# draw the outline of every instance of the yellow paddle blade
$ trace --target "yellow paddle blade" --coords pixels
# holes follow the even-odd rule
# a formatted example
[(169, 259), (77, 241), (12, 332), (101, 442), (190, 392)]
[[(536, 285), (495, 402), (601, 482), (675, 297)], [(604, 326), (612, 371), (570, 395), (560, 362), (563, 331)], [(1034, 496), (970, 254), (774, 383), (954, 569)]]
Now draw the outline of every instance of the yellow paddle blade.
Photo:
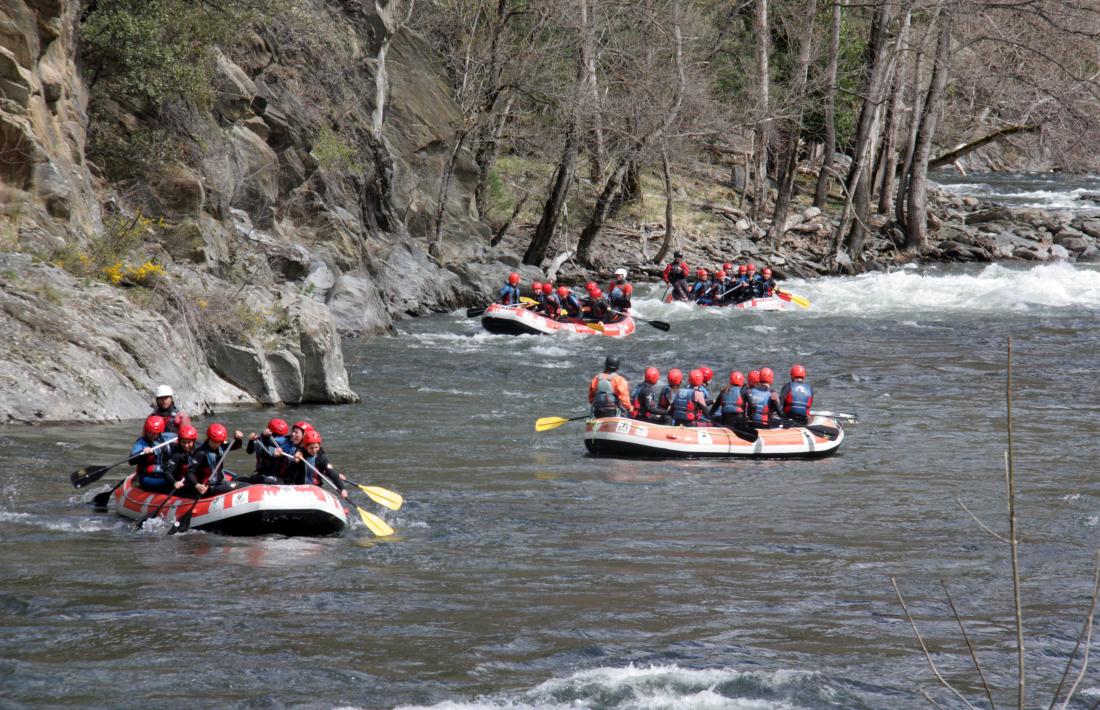
[(354, 506), (367, 528), (375, 535), (381, 537), (392, 535), (394, 531), (384, 520), (358, 506)]
[(525, 296), (521, 296), (520, 301), (525, 304), (534, 305), (538, 304), (538, 300)]
[(809, 308), (811, 304), (809, 300), (803, 297), (792, 294), (790, 294), (791, 301), (804, 308)]
[(545, 417), (537, 420), (535, 424), (535, 428), (537, 432), (547, 431), (558, 427), (570, 421), (568, 418), (558, 417)]
[(374, 501), (392, 510), (399, 510), (403, 504), (403, 497), (399, 494), (391, 490), (376, 486), (369, 486), (357, 484), (355, 485)]
[(598, 332), (603, 333), (604, 331), (604, 324), (599, 322), (588, 322), (584, 324), (590, 328)]

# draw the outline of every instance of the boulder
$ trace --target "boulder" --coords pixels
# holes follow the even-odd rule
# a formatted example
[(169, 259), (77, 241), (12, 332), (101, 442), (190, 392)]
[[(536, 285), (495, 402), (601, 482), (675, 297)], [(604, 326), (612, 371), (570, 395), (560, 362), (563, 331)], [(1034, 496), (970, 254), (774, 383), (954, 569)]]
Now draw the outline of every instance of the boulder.
[(965, 224), (971, 225), (994, 221), (999, 221), (1008, 222), (1013, 221), (1013, 216), (1011, 211), (1007, 208), (999, 206), (973, 212), (966, 216), (965, 220)]
[(251, 102), (257, 91), (256, 86), (246, 72), (222, 54), (220, 50), (216, 50), (215, 70), (212, 82), (214, 111), (227, 123), (233, 123), (252, 113)]
[(310, 298), (302, 296), (292, 308), (294, 322), (298, 330), (300, 355), (299, 360), (303, 382), (302, 401), (334, 403), (359, 402), (359, 397), (349, 386), (342, 353), (340, 338), (330, 313), (324, 305)]
[(150, 190), (159, 208), (166, 216), (177, 217), (196, 217), (203, 211), (206, 197), (201, 177), (187, 166), (178, 163), (162, 164), (154, 174), (150, 176), (149, 183)]
[(261, 347), (254, 343), (244, 344), (237, 344), (226, 342), (213, 342), (208, 344), (206, 352), (210, 366), (219, 376), (248, 393), (259, 402), (265, 404), (274, 404), (281, 401), (270, 367)]
[(273, 150), (254, 132), (243, 126), (235, 125), (229, 134), (231, 156), (235, 169), (236, 189), (230, 193), (231, 206), (246, 211), (255, 225), (266, 229), (274, 225), (274, 206), (279, 194), (279, 160)]
[(1055, 244), (1075, 253), (1080, 253), (1084, 251), (1091, 245), (1090, 241), (1082, 236), (1077, 236), (1060, 234), (1055, 237)]
[(818, 207), (814, 206), (811, 206), (802, 211), (802, 217), (804, 221), (808, 221), (812, 220), (820, 215), (822, 211)]
[(364, 271), (353, 273), (347, 273), (339, 275), (329, 294), (327, 305), (333, 315), (338, 331), (345, 334), (377, 334), (387, 332), (392, 328), (392, 321), (379, 294), (376, 282)]
[(1094, 219), (1084, 219), (1077, 226), (1078, 229), (1085, 234), (1095, 239), (1100, 239), (1100, 220)]
[(296, 356), (285, 348), (267, 354), (267, 363), (271, 372), (274, 386), (282, 403), (295, 404), (302, 402), (303, 386), (303, 379), (300, 365)]
[(1011, 255), (1015, 258), (1032, 261), (1044, 261), (1046, 258), (1046, 254), (1031, 247), (1021, 247), (1023, 246), (1014, 248)]

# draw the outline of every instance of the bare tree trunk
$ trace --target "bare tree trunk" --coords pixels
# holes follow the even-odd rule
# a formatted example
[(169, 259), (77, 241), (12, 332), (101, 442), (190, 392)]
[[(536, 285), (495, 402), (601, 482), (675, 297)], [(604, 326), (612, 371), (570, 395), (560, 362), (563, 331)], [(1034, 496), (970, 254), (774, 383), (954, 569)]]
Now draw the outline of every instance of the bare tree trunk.
[(912, 102), (906, 146), (905, 155), (898, 177), (898, 182), (894, 201), (895, 221), (902, 225), (906, 224), (906, 209), (908, 186), (912, 165), (917, 133), (924, 107), (923, 103), (925, 95), (923, 88), (923, 61), (928, 41), (942, 9), (942, 0), (936, 7), (922, 38), (913, 63), (913, 74), (911, 84)]
[(672, 31), (675, 53), (675, 64), (677, 72), (677, 86), (672, 104), (666, 112), (660, 124), (649, 133), (638, 138), (621, 157), (599, 196), (590, 218), (579, 238), (577, 248), (577, 258), (582, 264), (591, 265), (591, 249), (607, 217), (613, 198), (621, 188), (622, 181), (631, 161), (635, 160), (652, 141), (660, 139), (672, 126), (678, 118), (682, 107), (686, 80), (683, 59), (683, 39), (680, 24), (680, 0), (674, 0), (672, 7)]
[(490, 175), (495, 162), (498, 146), (511, 109), (515, 94), (510, 94), (506, 100), (504, 108), (494, 117), (492, 126), (480, 143), (475, 158), (479, 171), (478, 183), (475, 188), (475, 201), (480, 221), (486, 221), (487, 217), (486, 194)]
[(444, 265), (443, 250), (443, 225), (449, 193), (449, 189), (458, 155), (468, 134), (464, 129), (455, 134), (454, 142), (447, 161), (444, 165), (437, 196), (437, 206), (434, 221), (434, 238), (432, 247), (430, 251), (440, 265)]
[(911, 8), (907, 7), (895, 47), (895, 58), (897, 63), (882, 145), (879, 176), (878, 181), (879, 199), (877, 212), (888, 215), (892, 210), (893, 187), (897, 168), (897, 135), (905, 86), (905, 75), (907, 71), (907, 62), (909, 54), (906, 48), (910, 31), (912, 12)]
[(768, 0), (756, 0), (754, 19), (754, 32), (756, 37), (755, 52), (758, 85), (757, 108), (758, 116), (756, 128), (754, 195), (750, 218), (756, 223), (762, 213), (767, 194), (767, 162), (771, 131), (769, 97), (770, 89)]
[(609, 218), (613, 218), (624, 205), (632, 203), (641, 203), (644, 197), (640, 182), (640, 170), (636, 159), (629, 160), (618, 192), (612, 201)]
[(928, 165), (950, 67), (951, 55), (951, 11), (945, 7), (941, 17), (934, 68), (917, 135), (907, 194), (906, 249), (912, 252), (923, 250), (927, 245), (927, 179)]
[(1027, 125), (1014, 125), (999, 129), (930, 160), (928, 168), (933, 169), (954, 163), (959, 158), (987, 144), (1018, 133), (1030, 133), (1038, 131), (1041, 126), (1034, 124)]
[(670, 167), (666, 148), (662, 150), (662, 170), (664, 181), (666, 203), (665, 208), (665, 235), (661, 246), (652, 262), (659, 264), (665, 260), (671, 244), (673, 232), (673, 193)]
[(831, 27), (828, 68), (826, 72), (825, 123), (826, 135), (821, 167), (819, 172), (815, 190), (814, 205), (821, 209), (825, 208), (828, 191), (828, 183), (836, 149), (835, 118), (835, 107), (842, 8), (847, 0), (834, 0), (832, 8)]
[(557, 228), (567, 196), (573, 180), (578, 148), (575, 122), (567, 130), (563, 151), (554, 175), (550, 192), (544, 205), (541, 217), (531, 241), (523, 257), (523, 264), (538, 266), (544, 260), (551, 241)]
[(582, 27), (581, 60), (584, 73), (584, 87), (583, 94), (586, 100), (591, 102), (591, 125), (588, 130), (592, 140), (590, 171), (593, 184), (601, 184), (603, 177), (603, 167), (605, 163), (606, 151), (603, 134), (596, 61), (595, 42), (595, 27), (589, 11), (588, 0), (579, 0)]
[[(870, 70), (863, 89), (863, 100), (854, 143), (853, 160), (846, 183), (846, 192), (852, 203), (856, 217), (843, 243), (853, 263), (859, 257), (865, 233), (864, 225), (867, 215), (868, 196), (865, 164), (872, 156), (872, 142), (875, 135), (874, 128), (883, 93), (883, 88), (888, 71), (887, 50), (887, 34), (891, 16), (891, 5), (883, 1), (875, 10), (870, 46)], [(834, 241), (840, 241), (838, 236)]]
[(490, 246), (496, 246), (503, 240), (514, 221), (523, 208), (531, 194), (526, 192), (515, 204), (510, 216), (498, 229), (490, 241)]
[(795, 180), (802, 123), (804, 96), (811, 57), (813, 30), (813, 19), (816, 12), (816, 0), (811, 0), (805, 10), (806, 21), (804, 34), (801, 39), (794, 85), (791, 94), (796, 105), (786, 130), (786, 145), (785, 152), (781, 160), (782, 167), (771, 225), (767, 237), (768, 241), (774, 244), (779, 241), (784, 232)]

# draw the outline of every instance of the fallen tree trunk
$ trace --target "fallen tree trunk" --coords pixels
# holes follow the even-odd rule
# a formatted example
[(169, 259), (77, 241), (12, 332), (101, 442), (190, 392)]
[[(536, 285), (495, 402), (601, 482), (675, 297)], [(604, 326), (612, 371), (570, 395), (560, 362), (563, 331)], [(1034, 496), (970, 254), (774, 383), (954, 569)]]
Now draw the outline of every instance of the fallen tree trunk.
[(928, 167), (932, 169), (951, 164), (961, 157), (990, 143), (1017, 133), (1032, 133), (1039, 130), (1041, 126), (1034, 124), (1008, 126), (993, 132), (981, 138), (961, 146), (930, 161)]

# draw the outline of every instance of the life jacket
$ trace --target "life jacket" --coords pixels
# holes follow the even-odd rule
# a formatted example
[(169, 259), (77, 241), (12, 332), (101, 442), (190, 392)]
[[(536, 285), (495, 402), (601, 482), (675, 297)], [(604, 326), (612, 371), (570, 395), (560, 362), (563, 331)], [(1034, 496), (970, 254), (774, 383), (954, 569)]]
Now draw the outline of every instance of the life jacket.
[(784, 400), (782, 404), (784, 414), (790, 417), (808, 418), (813, 396), (812, 386), (804, 382), (792, 382), (787, 385)]
[(769, 405), (772, 394), (770, 388), (766, 388), (753, 387), (749, 393), (749, 401), (751, 402), (752, 420), (753, 424), (757, 426), (767, 426), (769, 423)]
[(675, 398), (675, 394), (672, 386), (666, 385), (661, 392), (658, 399), (658, 406), (662, 409), (667, 411), (672, 405)]
[(777, 284), (774, 279), (761, 280), (761, 295), (765, 297), (769, 297), (773, 295)]
[(606, 297), (601, 297), (593, 300), (590, 306), (590, 314), (593, 319), (602, 321), (609, 315), (610, 305)]
[(687, 267), (686, 262), (682, 261), (679, 262), (673, 261), (665, 268), (665, 280), (671, 283), (686, 278), (687, 272)]
[(653, 385), (647, 382), (643, 382), (636, 386), (631, 398), (638, 419), (649, 420), (660, 416), (659, 412), (652, 412), (649, 405), (653, 397)]
[(753, 276), (750, 282), (755, 297), (761, 297), (763, 293), (763, 278), (758, 274)]
[(739, 388), (729, 387), (721, 394), (722, 400), (720, 411), (723, 416), (739, 417), (744, 415), (744, 402)]
[(556, 294), (551, 294), (551, 295), (543, 297), (543, 303), (542, 305), (545, 312), (549, 317), (554, 318), (558, 316), (561, 309), (561, 302), (559, 298)]
[(286, 458), (275, 454), (275, 447), (292, 454), (295, 448), (290, 442), (289, 436), (272, 436), (262, 437), (258, 441), (268, 450), (266, 451), (256, 446), (256, 472), (260, 474), (274, 476), (278, 475), (285, 466)]
[(598, 415), (599, 410), (615, 409), (618, 414), (619, 407), (619, 403), (612, 386), (612, 380), (614, 373), (603, 372), (598, 375), (597, 387), (592, 404), (593, 412)]
[[(323, 483), (318, 476), (314, 469), (318, 469), (317, 460), (321, 455), (319, 451), (316, 456), (304, 456), (302, 466), (304, 476), (301, 484), (310, 485), (314, 485), (323, 487)], [(315, 468), (310, 468), (311, 465)]]
[[(163, 467), (167, 460), (169, 447), (165, 446), (156, 450), (149, 454), (142, 454), (135, 463), (135, 471), (141, 479), (149, 478), (154, 479), (164, 478), (163, 473)], [(138, 455), (146, 447), (154, 447), (164, 442), (166, 437), (159, 435), (152, 443), (144, 436), (138, 438), (133, 445), (131, 452), (132, 457)]]
[(570, 317), (579, 317), (581, 314), (581, 303), (575, 294), (569, 293), (561, 303), (562, 307)]
[(681, 388), (674, 399), (672, 417), (677, 422), (694, 422), (699, 419), (699, 415), (695, 401), (696, 388), (690, 386)]
[(192, 459), (195, 463), (194, 476), (197, 483), (213, 486), (221, 483), (224, 479), (224, 466), (217, 471), (216, 478), (213, 474), (218, 461), (225, 452), (225, 447), (230, 446), (232, 442), (227, 442), (215, 450), (210, 450), (205, 441), (200, 447), (196, 448)]
[(510, 284), (507, 284), (501, 288), (499, 293), (498, 302), (504, 305), (516, 305), (520, 303), (521, 293), (519, 288)]
[(171, 407), (164, 409), (154, 407), (152, 414), (162, 417), (165, 421), (165, 433), (170, 433), (177, 434), (180, 427), (182, 417), (181, 413), (174, 403)]

